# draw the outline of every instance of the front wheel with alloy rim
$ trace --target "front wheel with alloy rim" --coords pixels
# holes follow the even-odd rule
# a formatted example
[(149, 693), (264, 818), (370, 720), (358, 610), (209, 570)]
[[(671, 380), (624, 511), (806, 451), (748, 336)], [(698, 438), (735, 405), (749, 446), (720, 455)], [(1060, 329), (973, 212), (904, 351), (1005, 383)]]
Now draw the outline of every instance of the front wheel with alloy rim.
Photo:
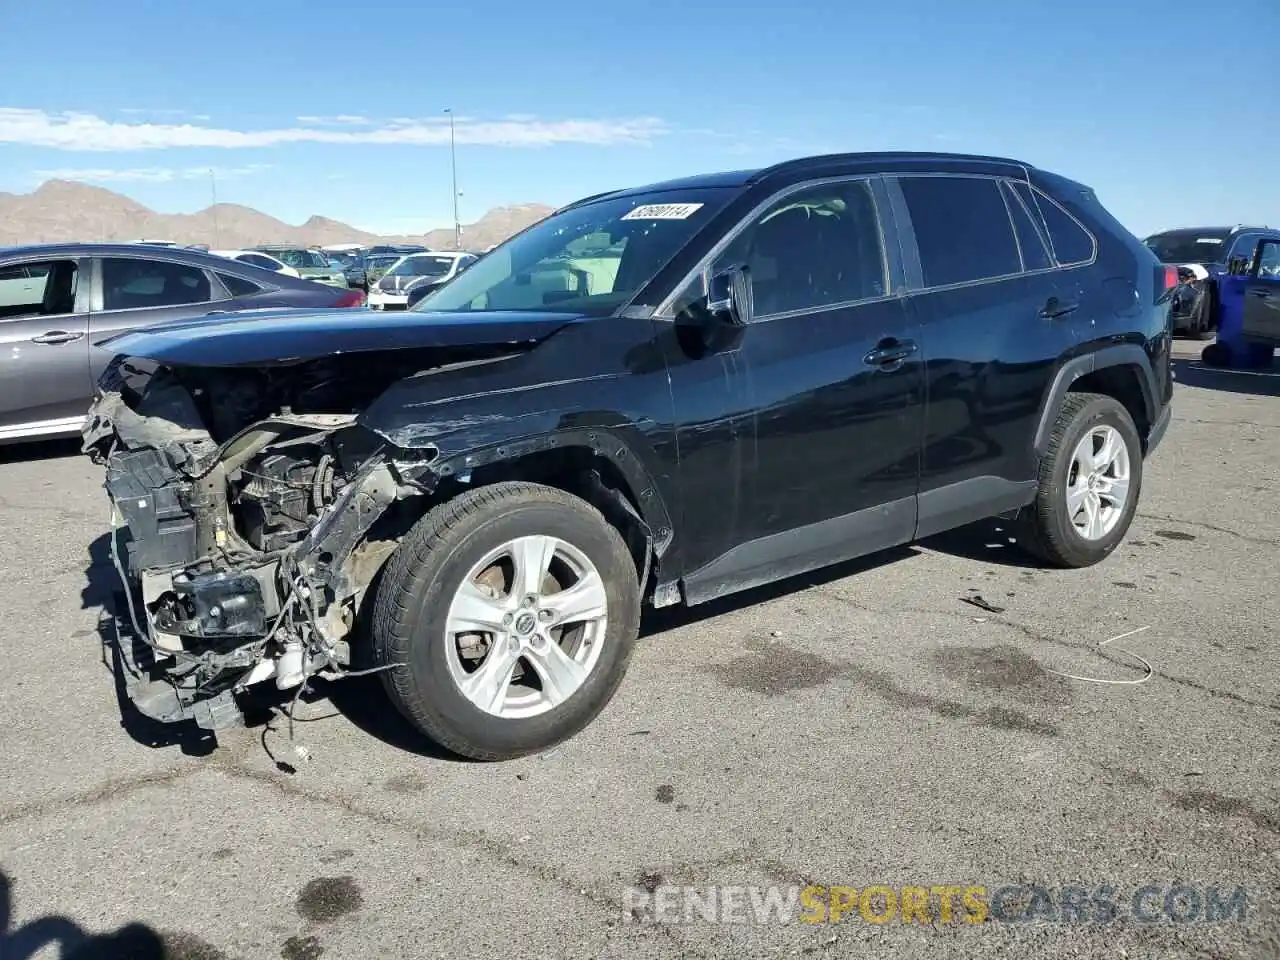
[(386, 688), (401, 713), (428, 737), (457, 754), (480, 760), (506, 759), (542, 750), (581, 731), (608, 703), (625, 673), (639, 626), (640, 592), (635, 561), (618, 531), (591, 504), (555, 488), (511, 481), (474, 490), (433, 509), (413, 527), (395, 553), (377, 590), (372, 627), (375, 659), (381, 664), (404, 664), (383, 673)]
[(1141, 486), (1143, 460), (1140, 437), (1127, 408), (1110, 396), (1086, 393), (1070, 393), (1052, 429), (1047, 452), (1041, 462), (1036, 500), (1019, 514), (1017, 539), (1020, 545), (1039, 558), (1060, 567), (1083, 567), (1095, 564), (1110, 554), (1125, 536), (1135, 513)]

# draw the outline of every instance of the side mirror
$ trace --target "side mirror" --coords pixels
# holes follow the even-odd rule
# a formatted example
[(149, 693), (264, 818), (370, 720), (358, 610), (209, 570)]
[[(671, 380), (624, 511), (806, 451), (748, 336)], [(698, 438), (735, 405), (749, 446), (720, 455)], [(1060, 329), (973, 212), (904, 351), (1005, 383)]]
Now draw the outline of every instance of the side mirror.
[(707, 309), (713, 317), (731, 326), (742, 327), (750, 322), (752, 314), (752, 292), (748, 269), (743, 263), (722, 269), (711, 276), (707, 292)]

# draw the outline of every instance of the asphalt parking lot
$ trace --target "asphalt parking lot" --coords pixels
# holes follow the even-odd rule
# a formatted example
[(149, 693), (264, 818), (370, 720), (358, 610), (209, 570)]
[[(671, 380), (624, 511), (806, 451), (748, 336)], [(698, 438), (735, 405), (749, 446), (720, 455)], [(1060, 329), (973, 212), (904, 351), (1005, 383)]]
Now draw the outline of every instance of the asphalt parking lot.
[[(434, 755), (384, 706), (376, 683), (359, 680), (301, 707), (293, 745), (280, 718), (210, 740), (148, 724), (122, 706), (99, 641), (100, 608), (111, 587), (100, 471), (65, 444), (0, 450), (0, 720), (0, 957), (119, 956), (122, 945), (162, 937), (170, 958), (765, 956), (864, 957), (1270, 957), (1280, 955), (1280, 675), (1276, 566), (1280, 558), (1280, 376), (1211, 372), (1181, 360), (1174, 424), (1146, 475), (1139, 516), (1127, 542), (1106, 564), (1080, 572), (1043, 571), (1027, 564), (994, 523), (693, 612), (652, 618), (620, 696), (582, 736), (544, 755), (499, 765), (464, 764)], [(675, 886), (809, 886), (948, 886), (1049, 891), (1032, 920), (871, 922), (855, 907), (835, 923), (654, 921), (658, 893)], [(1132, 916), (1133, 893), (1149, 885), (1148, 917), (1177, 886), (1247, 891), (1247, 910), (1213, 922)], [(1062, 888), (1114, 887), (1118, 915), (1108, 923), (1058, 910)], [(1057, 674), (1136, 680), (1144, 673), (1119, 647), (1143, 656), (1155, 671), (1146, 684), (1095, 684)], [(1100, 652), (1099, 641), (1146, 627)], [(978, 594), (999, 613), (962, 601)], [(1185, 890), (1172, 912), (1190, 914)]]

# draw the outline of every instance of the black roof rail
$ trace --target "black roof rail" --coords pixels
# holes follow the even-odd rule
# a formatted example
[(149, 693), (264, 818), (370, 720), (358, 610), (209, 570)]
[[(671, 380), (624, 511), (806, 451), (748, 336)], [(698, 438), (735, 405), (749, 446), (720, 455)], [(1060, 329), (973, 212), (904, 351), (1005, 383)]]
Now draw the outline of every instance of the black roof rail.
[(926, 162), (949, 161), (964, 161), (1012, 166), (1025, 170), (1030, 166), (1024, 161), (1002, 157), (955, 153), (912, 151), (876, 151), (827, 154), (792, 159), (756, 171), (750, 178), (750, 182), (756, 182), (776, 174), (800, 172), (815, 167), (826, 166), (841, 162), (890, 161), (915, 161)]

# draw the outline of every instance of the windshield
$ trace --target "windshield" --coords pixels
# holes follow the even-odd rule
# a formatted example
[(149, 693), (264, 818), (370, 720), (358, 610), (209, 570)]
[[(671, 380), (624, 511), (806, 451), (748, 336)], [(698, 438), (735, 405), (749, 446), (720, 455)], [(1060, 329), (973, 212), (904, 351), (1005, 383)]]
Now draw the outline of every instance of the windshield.
[(554, 214), (490, 252), (444, 286), (411, 308), (420, 312), (490, 310), (573, 312), (589, 316), (607, 316), (623, 305), (673, 257), (738, 192), (732, 187), (675, 190), (603, 199)]
[(453, 258), (437, 256), (410, 256), (388, 272), (388, 276), (405, 276), (428, 277), (443, 276), (448, 273), (454, 262)]
[(1147, 238), (1144, 242), (1163, 263), (1220, 263), (1225, 252), (1223, 244), (1229, 234), (1227, 230), (1208, 229), (1204, 230), (1177, 230), (1155, 235)]
[(324, 255), (317, 251), (302, 249), (285, 249), (277, 250), (273, 249), (264, 252), (291, 267), (304, 269), (319, 268), (324, 269), (330, 267), (330, 262)]

